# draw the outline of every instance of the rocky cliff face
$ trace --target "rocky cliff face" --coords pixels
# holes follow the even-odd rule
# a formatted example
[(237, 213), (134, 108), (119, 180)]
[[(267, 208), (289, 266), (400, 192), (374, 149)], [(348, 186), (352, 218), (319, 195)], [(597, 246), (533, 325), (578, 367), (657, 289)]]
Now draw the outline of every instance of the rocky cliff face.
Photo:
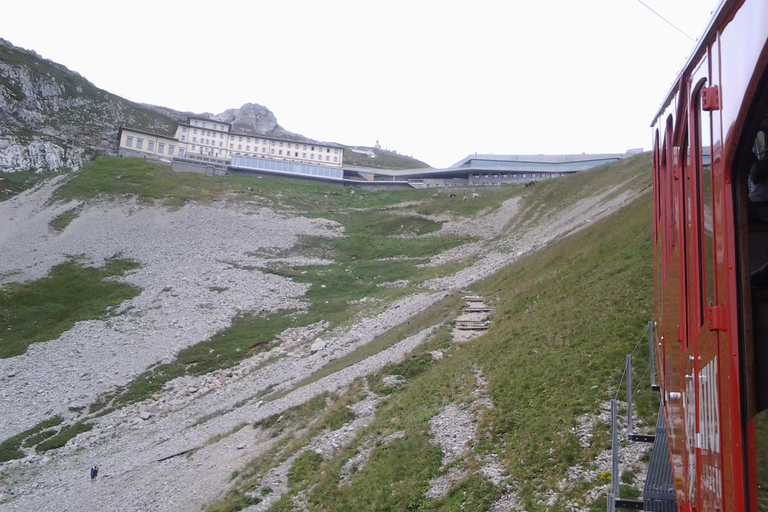
[(182, 115), (174, 116), (159, 113), (123, 99), (99, 89), (78, 74), (65, 67), (42, 58), (34, 52), (15, 47), (8, 42), (0, 39), (0, 171), (45, 171), (79, 167), (98, 154), (117, 154), (117, 134), (121, 124), (160, 133), (172, 133), (178, 120), (184, 119)]
[(229, 109), (217, 115), (212, 117), (220, 121), (232, 124), (232, 131), (253, 135), (266, 134), (278, 137), (296, 138), (307, 140), (306, 138), (288, 131), (279, 125), (275, 116), (269, 109), (261, 105), (253, 103), (246, 103), (238, 109)]
[[(158, 134), (173, 135), (178, 122), (186, 120), (193, 113), (176, 111), (168, 108), (134, 103), (99, 89), (80, 75), (31, 51), (16, 47), (0, 38), (0, 172), (33, 171), (38, 172), (78, 168), (99, 154), (116, 155), (118, 148), (118, 130), (123, 126)], [(270, 110), (258, 104), (248, 103), (237, 109), (230, 109), (218, 115), (202, 114), (208, 117), (232, 124), (234, 131), (250, 134), (262, 134), (301, 140), (308, 140), (282, 128)]]

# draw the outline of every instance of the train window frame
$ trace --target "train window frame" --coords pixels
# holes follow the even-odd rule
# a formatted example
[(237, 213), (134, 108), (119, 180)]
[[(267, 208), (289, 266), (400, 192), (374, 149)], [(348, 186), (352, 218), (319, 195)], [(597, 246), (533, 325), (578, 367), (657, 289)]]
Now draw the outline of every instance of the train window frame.
[[(687, 307), (685, 312), (687, 324), (696, 333), (702, 324), (703, 313), (698, 306), (698, 297), (700, 293), (699, 264), (698, 258), (699, 246), (698, 232), (699, 222), (699, 183), (698, 168), (695, 162), (695, 155), (691, 155), (691, 151), (695, 151), (695, 143), (691, 144), (690, 136), (691, 129), (689, 125), (690, 120), (687, 115), (682, 129), (680, 150), (681, 154), (682, 198), (682, 209), (683, 221), (680, 227), (682, 231), (681, 236), (682, 245), (681, 257), (683, 268), (681, 274)], [(692, 341), (690, 337), (685, 337), (685, 343), (686, 349)]]
[[(699, 327), (703, 327), (706, 322), (706, 308), (715, 305), (715, 268), (714, 261), (715, 253), (713, 195), (712, 184), (713, 180), (711, 163), (708, 170), (704, 165), (703, 159), (704, 153), (704, 123), (707, 123), (710, 152), (712, 143), (711, 128), (711, 113), (703, 110), (702, 99), (702, 91), (707, 82), (707, 78), (701, 78), (693, 88), (691, 96), (691, 106), (693, 138), (694, 162), (697, 178), (697, 214), (698, 218), (697, 237), (698, 248), (697, 252), (699, 256), (697, 282), (699, 290), (698, 295), (698, 310), (700, 322)], [(707, 209), (709, 213), (710, 236), (707, 238)]]
[(664, 271), (665, 282), (669, 270), (669, 266), (671, 262), (676, 240), (674, 231), (675, 227), (674, 190), (674, 180), (673, 169), (674, 163), (672, 149), (672, 115), (667, 116), (665, 133), (662, 145), (661, 160), (662, 158), (661, 168), (663, 181), (662, 186), (663, 196), (663, 205), (664, 245), (663, 249)]

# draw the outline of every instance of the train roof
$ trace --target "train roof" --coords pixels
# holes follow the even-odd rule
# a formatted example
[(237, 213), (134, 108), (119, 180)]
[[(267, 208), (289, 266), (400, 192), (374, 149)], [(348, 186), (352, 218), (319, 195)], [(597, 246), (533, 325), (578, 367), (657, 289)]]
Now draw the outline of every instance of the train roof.
[(710, 39), (715, 36), (716, 28), (724, 26), (727, 22), (744, 2), (744, 0), (722, 0), (712, 14), (706, 28), (696, 42), (694, 49), (689, 56), (685, 64), (678, 74), (675, 80), (667, 93), (663, 102), (657, 111), (651, 123), (651, 127), (655, 126), (659, 118), (666, 109), (679, 87), (682, 78), (686, 72), (700, 59), (708, 44)]

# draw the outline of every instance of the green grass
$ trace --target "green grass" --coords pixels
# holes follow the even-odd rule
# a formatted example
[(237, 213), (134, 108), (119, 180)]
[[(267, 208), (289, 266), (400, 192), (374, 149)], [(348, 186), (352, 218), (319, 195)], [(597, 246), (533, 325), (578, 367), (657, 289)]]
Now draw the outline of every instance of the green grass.
[(371, 157), (365, 154), (356, 152), (347, 147), (344, 151), (343, 161), (345, 165), (350, 165), (388, 169), (407, 169), (424, 168), (429, 167), (426, 163), (409, 156), (401, 155), (395, 152), (372, 148), (365, 148), (374, 153), (376, 157)]
[(63, 231), (72, 221), (78, 217), (81, 210), (81, 208), (78, 207), (67, 210), (60, 214), (50, 221), (49, 225), (56, 231)]
[[(31, 447), (40, 442), (51, 437), (55, 434), (56, 430), (48, 430), (61, 424), (63, 420), (60, 416), (54, 416), (41, 422), (29, 429), (0, 443), (0, 462), (4, 462), (12, 460), (19, 459), (24, 457), (24, 452), (20, 450), (22, 446), (27, 447)], [(48, 435), (49, 431), (52, 434)]]
[(84, 267), (72, 260), (53, 267), (47, 277), (29, 282), (7, 284), (0, 288), (0, 357), (7, 358), (24, 353), (30, 344), (55, 339), (77, 322), (101, 317), (108, 307), (116, 305), (137, 295), (138, 289), (127, 284), (106, 279), (110, 277), (123, 275), (126, 271), (138, 267), (134, 262), (112, 258), (102, 268)]
[(37, 185), (43, 181), (56, 175), (51, 173), (36, 173), (29, 171), (24, 172), (20, 172), (0, 173), (0, 201), (4, 201), (16, 195)]
[(60, 431), (55, 435), (37, 444), (36, 449), (37, 453), (41, 453), (62, 447), (71, 439), (81, 433), (87, 432), (94, 428), (92, 424), (80, 421), (72, 425), (63, 426)]
[(170, 207), (178, 207), (188, 201), (211, 202), (222, 198), (227, 189), (227, 180), (208, 177), (190, 173), (176, 173), (168, 167), (144, 159), (134, 158), (99, 157), (72, 175), (70, 179), (54, 193), (52, 200), (69, 201), (74, 199), (86, 200), (102, 196), (113, 196), (134, 195), (141, 201), (147, 203), (159, 202)]

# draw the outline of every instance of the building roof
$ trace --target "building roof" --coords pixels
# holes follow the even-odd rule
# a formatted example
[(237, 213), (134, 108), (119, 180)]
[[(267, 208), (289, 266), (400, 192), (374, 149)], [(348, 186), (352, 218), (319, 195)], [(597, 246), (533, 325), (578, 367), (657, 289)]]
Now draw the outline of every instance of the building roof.
[(449, 167), (452, 168), (458, 168), (471, 166), (473, 161), (482, 162), (494, 162), (500, 164), (506, 163), (510, 167), (514, 167), (518, 163), (549, 164), (556, 166), (562, 164), (601, 161), (621, 159), (625, 154), (583, 154), (557, 155), (512, 155), (478, 154), (470, 155)]
[(151, 136), (158, 137), (170, 140), (177, 141), (172, 135), (167, 135), (155, 133), (127, 127), (122, 127), (122, 125), (119, 129), (118, 137), (122, 136), (120, 135), (123, 130), (128, 131), (145, 135)]

